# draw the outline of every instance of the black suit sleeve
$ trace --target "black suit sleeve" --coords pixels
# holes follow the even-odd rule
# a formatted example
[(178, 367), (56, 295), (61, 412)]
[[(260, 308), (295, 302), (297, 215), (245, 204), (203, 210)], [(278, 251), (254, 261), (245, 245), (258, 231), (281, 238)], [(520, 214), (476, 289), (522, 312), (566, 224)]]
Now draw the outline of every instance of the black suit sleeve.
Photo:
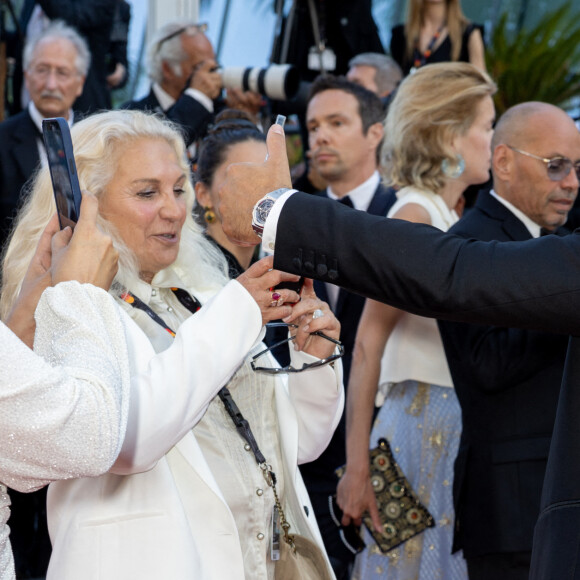
[(463, 239), (424, 225), (372, 216), (317, 197), (297, 192), (289, 198), (282, 209), (278, 225), (274, 266), (278, 269), (331, 282), (363, 295), (421, 315), (470, 323), (520, 327), (577, 335), (580, 331), (580, 233), (562, 238), (551, 236), (519, 243), (483, 242)]

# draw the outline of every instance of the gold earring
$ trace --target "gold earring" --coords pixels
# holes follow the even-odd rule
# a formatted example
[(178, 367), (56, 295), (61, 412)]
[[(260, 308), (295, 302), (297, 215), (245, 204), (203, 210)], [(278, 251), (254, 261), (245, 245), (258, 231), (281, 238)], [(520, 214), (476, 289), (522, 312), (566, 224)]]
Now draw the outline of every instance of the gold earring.
[(210, 224), (214, 223), (217, 220), (216, 215), (212, 208), (208, 206), (204, 207), (204, 218), (207, 223)]

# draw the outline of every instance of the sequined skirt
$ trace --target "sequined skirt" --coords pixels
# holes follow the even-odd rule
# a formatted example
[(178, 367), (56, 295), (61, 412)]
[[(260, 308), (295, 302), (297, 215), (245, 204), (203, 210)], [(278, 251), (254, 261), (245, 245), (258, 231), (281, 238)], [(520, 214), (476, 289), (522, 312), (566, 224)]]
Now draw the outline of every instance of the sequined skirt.
[(386, 437), (391, 444), (395, 457), (421, 500), (429, 509), (435, 520), (436, 526), (425, 531), (385, 555), (379, 551), (370, 534), (364, 529), (367, 548), (357, 558), (352, 580), (373, 579), (404, 580), (467, 580), (467, 568), (461, 552), (451, 555), (454, 516), (452, 497), (453, 467), (461, 433), (461, 411), (453, 389), (411, 381), (405, 381), (392, 386), (375, 422), (371, 435), (370, 446), (375, 447), (380, 437)]

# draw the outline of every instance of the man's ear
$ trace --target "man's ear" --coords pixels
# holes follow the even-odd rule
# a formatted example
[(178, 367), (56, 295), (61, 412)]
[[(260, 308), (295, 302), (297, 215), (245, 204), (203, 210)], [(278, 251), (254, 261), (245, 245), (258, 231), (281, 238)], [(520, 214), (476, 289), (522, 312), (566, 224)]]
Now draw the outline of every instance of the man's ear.
[(166, 62), (167, 61), (162, 61), (161, 65), (162, 69), (162, 75), (163, 79), (166, 79), (170, 81), (174, 79), (176, 76), (175, 72), (171, 65)]
[(494, 177), (505, 181), (510, 179), (513, 171), (514, 161), (513, 159), (514, 155), (512, 150), (506, 144), (500, 144), (495, 147), (492, 156), (492, 169)]
[(76, 92), (76, 96), (78, 97), (82, 94), (84, 87), (85, 82), (86, 80), (86, 76), (82, 76), (82, 81)]
[(368, 128), (367, 135), (371, 140), (372, 148), (375, 149), (384, 137), (384, 128), (382, 123), (374, 123)]

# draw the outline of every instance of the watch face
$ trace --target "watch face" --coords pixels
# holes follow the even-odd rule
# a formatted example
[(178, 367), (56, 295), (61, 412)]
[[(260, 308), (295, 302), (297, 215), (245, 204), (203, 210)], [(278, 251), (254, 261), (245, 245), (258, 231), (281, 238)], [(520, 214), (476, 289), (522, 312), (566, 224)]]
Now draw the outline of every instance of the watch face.
[(257, 222), (263, 225), (268, 217), (269, 213), (275, 202), (275, 200), (269, 198), (264, 200), (260, 203), (256, 209), (256, 213), (255, 218)]

